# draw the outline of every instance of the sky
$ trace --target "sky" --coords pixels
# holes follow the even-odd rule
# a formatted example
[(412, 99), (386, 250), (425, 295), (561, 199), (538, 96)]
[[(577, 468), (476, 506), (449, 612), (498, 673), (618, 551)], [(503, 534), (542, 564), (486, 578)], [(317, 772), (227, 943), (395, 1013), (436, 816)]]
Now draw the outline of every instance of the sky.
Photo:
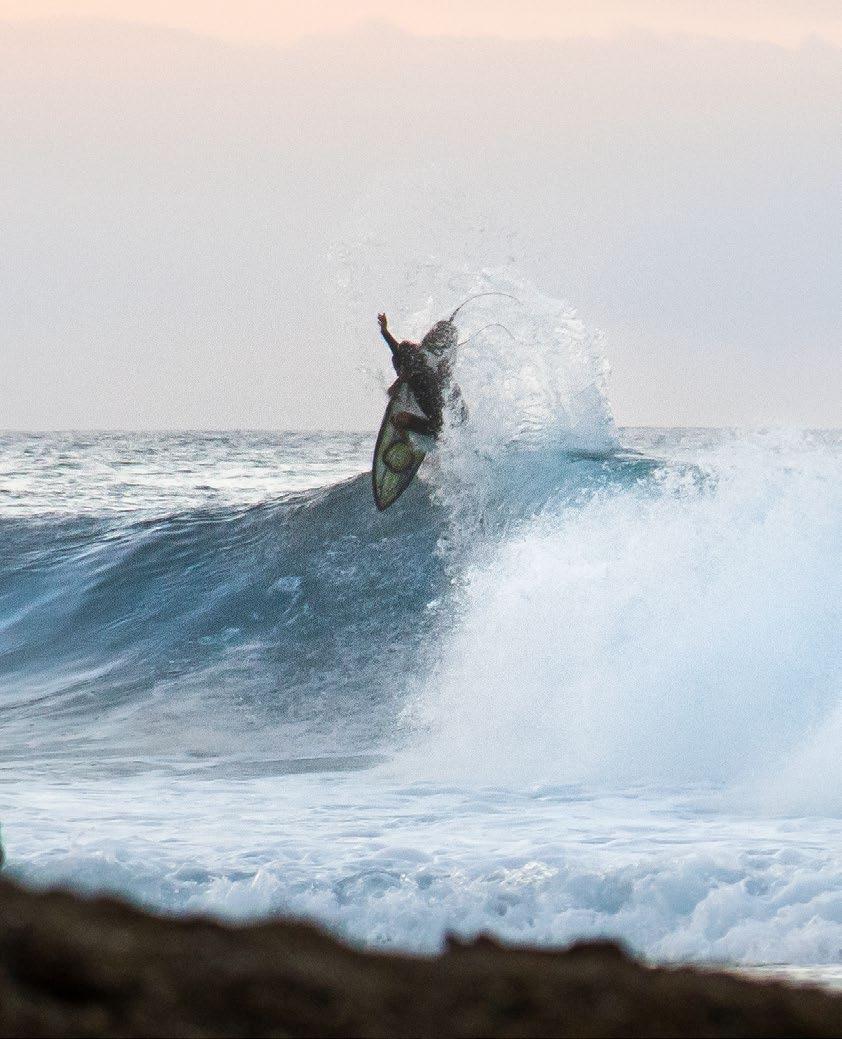
[(633, 26), (665, 33), (684, 32), (772, 41), (792, 45), (815, 33), (842, 43), (842, 6), (838, 0), (516, 0), (321, 0), (307, 5), (295, 0), (89, 0), (0, 0), (0, 18), (80, 17), (121, 18), (186, 29), (237, 42), (287, 43), (306, 34), (341, 32), (364, 19), (381, 19), (413, 33), (455, 35), (495, 34), (506, 38), (563, 38), (585, 34), (611, 34)]
[(620, 424), (841, 426), (842, 62), (839, 2), (630, 3), (322, 3), (307, 10), (285, 3), (0, 2), (0, 353), (6, 362), (0, 388), (0, 428), (370, 428), (377, 425), (388, 364), (373, 318), (384, 307), (399, 321), (425, 302), (412, 270), (515, 262), (543, 291), (568, 299), (588, 326), (601, 329), (612, 370), (610, 397)]

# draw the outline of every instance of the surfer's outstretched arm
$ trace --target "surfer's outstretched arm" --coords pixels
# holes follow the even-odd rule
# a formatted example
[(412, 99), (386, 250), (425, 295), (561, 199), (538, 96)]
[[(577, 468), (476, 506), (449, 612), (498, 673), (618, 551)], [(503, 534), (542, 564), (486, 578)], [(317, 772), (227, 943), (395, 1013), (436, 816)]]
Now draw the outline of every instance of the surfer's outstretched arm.
[(393, 354), (397, 351), (399, 344), (388, 328), (387, 319), (386, 314), (382, 313), (378, 315), (378, 321), (383, 338), (389, 346)]

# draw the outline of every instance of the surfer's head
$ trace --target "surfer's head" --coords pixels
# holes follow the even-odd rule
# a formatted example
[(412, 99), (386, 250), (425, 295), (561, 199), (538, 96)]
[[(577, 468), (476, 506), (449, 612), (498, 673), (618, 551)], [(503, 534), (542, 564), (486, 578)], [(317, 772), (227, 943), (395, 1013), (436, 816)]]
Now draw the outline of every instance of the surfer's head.
[(447, 320), (440, 320), (428, 331), (421, 341), (420, 345), (422, 349), (434, 355), (440, 356), (453, 350), (457, 345), (457, 331), (452, 322)]

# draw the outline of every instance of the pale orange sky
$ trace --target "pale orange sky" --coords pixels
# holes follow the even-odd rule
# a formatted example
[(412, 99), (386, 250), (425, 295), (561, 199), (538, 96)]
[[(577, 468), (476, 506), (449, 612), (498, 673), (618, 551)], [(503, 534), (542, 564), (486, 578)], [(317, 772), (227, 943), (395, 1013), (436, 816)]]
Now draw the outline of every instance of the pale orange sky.
[[(815, 0), (730, 0), (731, 21), (719, 0), (650, 0), (638, 28), (663, 30), (571, 44), (557, 38), (566, 30), (622, 28), (619, 0), (600, 0), (563, 20), (548, 0), (514, 2), (448, 4), (329, 0), (304, 22), (265, 0), (220, 3), (80, 0), (0, 0), (0, 234), (4, 279), (0, 300), (0, 356), (9, 357), (0, 386), (0, 422), (11, 428), (374, 428), (382, 408), (382, 385), (389, 371), (372, 316), (385, 307), (399, 331), (429, 296), (458, 302), (450, 273), (511, 264), (549, 296), (571, 300), (588, 328), (604, 330), (614, 411), (620, 424), (840, 426), (839, 291), (842, 245), (835, 231), (842, 160), (840, 52), (830, 45), (780, 47), (744, 42), (787, 24), (791, 35), (834, 29), (839, 5)], [(388, 31), (346, 32), (355, 18), (379, 13), (428, 36), (393, 38)], [(53, 15), (95, 15), (95, 23), (3, 21), (2, 14)], [(535, 45), (481, 37), (495, 29), (539, 36)], [(665, 35), (681, 28), (728, 36), (718, 41)], [(283, 51), (293, 31), (322, 32)], [(434, 39), (447, 31), (478, 34), (472, 41)], [(226, 45), (234, 39), (263, 41), (267, 47)]]
[(0, 0), (0, 17), (8, 19), (55, 17), (106, 17), (184, 28), (230, 40), (284, 44), (305, 34), (339, 31), (367, 19), (384, 19), (404, 29), (421, 34), (496, 35), (511, 38), (607, 34), (633, 27), (665, 32), (685, 32), (763, 40), (792, 45), (812, 35), (842, 43), (842, 0), (617, 0), (322, 0), (306, 6), (298, 0)]

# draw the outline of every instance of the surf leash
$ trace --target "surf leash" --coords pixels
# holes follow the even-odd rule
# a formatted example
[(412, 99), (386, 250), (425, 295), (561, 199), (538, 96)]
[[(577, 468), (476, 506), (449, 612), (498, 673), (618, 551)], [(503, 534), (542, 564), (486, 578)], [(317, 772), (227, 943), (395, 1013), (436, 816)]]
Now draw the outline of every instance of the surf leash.
[(472, 334), (465, 340), (457, 344), (457, 347), (461, 347), (469, 343), (480, 334), (492, 328), (499, 328), (507, 332), (507, 333), (514, 342), (516, 338), (512, 332), (503, 324), (495, 322), (484, 326)]
[(504, 297), (519, 303), (521, 302), (518, 298), (508, 293), (496, 291), (477, 293), (463, 301), (453, 312), (448, 320), (449, 323), (452, 323), (455, 317), (464, 306), (473, 301), (480, 298), (492, 296)]

